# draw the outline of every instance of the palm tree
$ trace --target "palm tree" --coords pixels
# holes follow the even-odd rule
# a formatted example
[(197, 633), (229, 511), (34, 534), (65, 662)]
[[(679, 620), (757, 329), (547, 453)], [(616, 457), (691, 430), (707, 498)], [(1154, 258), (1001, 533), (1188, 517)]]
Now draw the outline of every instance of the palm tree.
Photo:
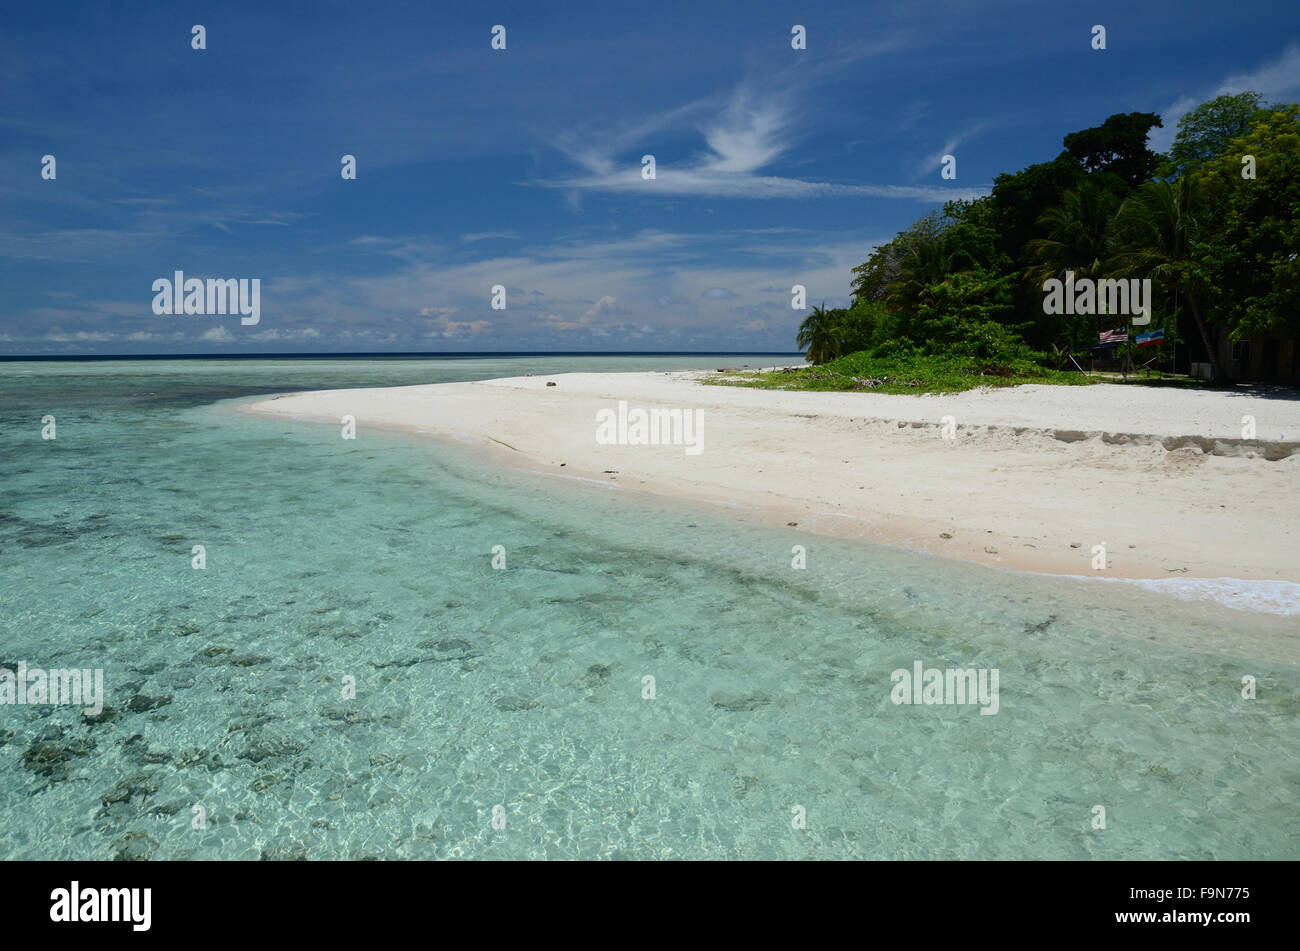
[[(1080, 278), (1096, 279), (1103, 276), (1113, 243), (1113, 221), (1120, 201), (1115, 195), (1085, 179), (1079, 186), (1063, 193), (1061, 205), (1047, 209), (1037, 220), (1047, 237), (1033, 239), (1026, 244), (1026, 251), (1040, 262), (1026, 271), (1026, 276), (1037, 288), (1050, 278), (1064, 278), (1067, 271), (1072, 271)], [(1072, 321), (1070, 329), (1071, 344), (1078, 346), (1080, 325), (1089, 323), (1089, 319)]]
[(1145, 183), (1121, 206), (1115, 222), (1125, 238), (1123, 248), (1108, 262), (1113, 274), (1120, 277), (1149, 278), (1184, 297), (1209, 359), (1213, 378), (1222, 379), (1218, 356), (1199, 308), (1197, 296), (1204, 288), (1203, 275), (1196, 262), (1196, 245), (1208, 210), (1194, 176), (1186, 175), (1177, 182), (1153, 181)]
[(1114, 194), (1086, 180), (1076, 188), (1065, 192), (1060, 206), (1048, 209), (1037, 220), (1048, 237), (1031, 240), (1026, 246), (1030, 254), (1039, 259), (1040, 264), (1030, 269), (1027, 275), (1038, 284), (1052, 277), (1063, 277), (1065, 270), (1072, 270), (1080, 277), (1097, 278), (1103, 275), (1104, 263), (1110, 255), (1112, 243), (1112, 221), (1120, 202)]
[(906, 313), (915, 312), (921, 305), (935, 302), (928, 289), (932, 285), (941, 283), (958, 270), (958, 260), (960, 255), (949, 247), (950, 242), (941, 234), (926, 236), (911, 236), (905, 243), (897, 279), (890, 285), (887, 300), (891, 310)]
[(811, 313), (801, 324), (797, 336), (797, 345), (806, 349), (806, 360), (814, 364), (821, 364), (842, 355), (843, 345), (841, 333), (833, 313), (825, 309), (824, 303), (820, 306), (814, 307)]

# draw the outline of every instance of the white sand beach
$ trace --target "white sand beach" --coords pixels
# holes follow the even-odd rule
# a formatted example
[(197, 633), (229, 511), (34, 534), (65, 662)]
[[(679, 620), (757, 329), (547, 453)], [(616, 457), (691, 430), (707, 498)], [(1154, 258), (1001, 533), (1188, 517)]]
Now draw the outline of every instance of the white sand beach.
[[(1300, 402), (1240, 392), (1205, 392), (1102, 384), (1086, 387), (1026, 386), (939, 396), (793, 392), (702, 385), (706, 372), (579, 373), (421, 386), (298, 393), (242, 404), (239, 411), (338, 424), (344, 415), (355, 416), (359, 439), (369, 427), (472, 440), (501, 463), (538, 473), (585, 478), (711, 507), (717, 514), (892, 544), (945, 556), (1037, 572), (1133, 579), (1210, 578), (1300, 581), (1300, 450)], [(600, 445), (596, 439), (597, 411), (615, 408), (620, 399), (634, 408), (697, 410), (702, 418), (702, 452), (691, 456), (679, 445)], [(1242, 417), (1254, 416), (1258, 441), (1242, 441)], [(1095, 571), (1093, 547), (1105, 544), (1107, 567)], [(953, 416), (956, 438), (943, 439), (944, 416)]]

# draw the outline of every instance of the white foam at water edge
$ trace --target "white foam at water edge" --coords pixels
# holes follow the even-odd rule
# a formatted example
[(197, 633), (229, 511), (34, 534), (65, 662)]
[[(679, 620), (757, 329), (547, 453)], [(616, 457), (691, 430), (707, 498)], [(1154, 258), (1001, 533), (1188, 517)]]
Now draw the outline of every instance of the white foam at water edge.
[(1185, 600), (1210, 600), (1231, 608), (1287, 616), (1300, 615), (1300, 583), (1276, 580), (1248, 580), (1228, 578), (1211, 578), (1125, 579), (1119, 578), (1073, 575), (1079, 579), (1134, 585), (1151, 591)]

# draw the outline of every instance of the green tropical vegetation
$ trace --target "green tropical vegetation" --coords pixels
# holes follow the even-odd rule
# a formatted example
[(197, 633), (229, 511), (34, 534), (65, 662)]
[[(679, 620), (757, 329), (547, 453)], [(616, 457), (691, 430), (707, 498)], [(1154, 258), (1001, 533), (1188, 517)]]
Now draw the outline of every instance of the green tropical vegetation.
[(704, 383), (774, 389), (833, 391), (867, 390), (883, 393), (936, 393), (961, 391), (979, 386), (998, 387), (1031, 383), (1086, 384), (1091, 381), (1079, 373), (1047, 369), (1035, 361), (1018, 359), (990, 362), (967, 356), (911, 353), (879, 354), (859, 351), (814, 367), (763, 372), (732, 373), (725, 377), (705, 378)]
[(876, 248), (852, 273), (850, 306), (843, 308), (816, 307), (799, 328), (797, 342), (815, 368), (736, 380), (749, 385), (919, 390), (1014, 382), (1078, 382), (1081, 377), (1067, 356), (1098, 343), (1098, 331), (1126, 326), (1126, 316), (1045, 314), (1043, 282), (1051, 278), (1150, 279), (1153, 297), (1150, 323), (1133, 332), (1164, 329), (1165, 344), (1140, 353), (1173, 371), (1174, 344), (1184, 373), (1189, 363), (1208, 363), (1216, 383), (1230, 379), (1220, 357), (1220, 340), (1284, 341), (1286, 367), (1294, 367), (1294, 342), (1300, 322), (1300, 104), (1266, 105), (1256, 92), (1214, 98), (1182, 115), (1168, 155), (1148, 149), (1148, 134), (1163, 121), (1151, 112), (1113, 115), (1099, 126), (1066, 135), (1058, 157), (995, 178), (991, 194), (973, 201), (951, 201)]

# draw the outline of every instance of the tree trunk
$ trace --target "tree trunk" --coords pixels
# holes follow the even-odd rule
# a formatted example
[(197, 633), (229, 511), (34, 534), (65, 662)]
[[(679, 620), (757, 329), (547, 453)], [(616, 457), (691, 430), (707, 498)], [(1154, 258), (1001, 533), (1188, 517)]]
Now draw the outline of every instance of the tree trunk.
[(1201, 339), (1206, 350), (1211, 367), (1212, 379), (1221, 383), (1224, 379), (1218, 358), (1217, 350), (1211, 343), (1206, 325), (1201, 316), (1192, 293), (1187, 292), (1188, 304)]

